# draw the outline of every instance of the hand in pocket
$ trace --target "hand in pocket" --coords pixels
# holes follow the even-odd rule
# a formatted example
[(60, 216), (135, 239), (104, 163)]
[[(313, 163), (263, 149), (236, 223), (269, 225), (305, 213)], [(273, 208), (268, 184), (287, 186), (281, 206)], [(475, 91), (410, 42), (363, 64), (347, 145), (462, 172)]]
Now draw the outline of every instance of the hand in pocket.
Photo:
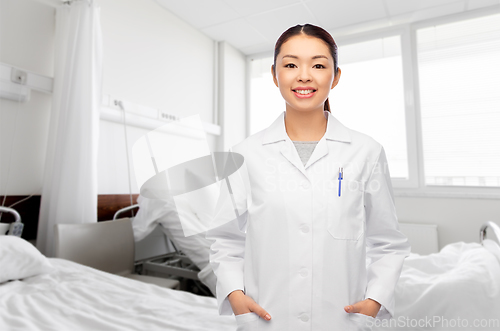
[(351, 313), (359, 313), (365, 315), (370, 316), (374, 318), (376, 317), (381, 307), (381, 304), (376, 301), (372, 299), (368, 298), (368, 299), (363, 300), (356, 303), (352, 305), (345, 306), (344, 308), (346, 312)]
[(267, 311), (260, 306), (250, 297), (244, 294), (244, 292), (240, 290), (237, 290), (232, 292), (227, 296), (231, 305), (233, 311), (235, 315), (245, 314), (246, 313), (253, 312), (255, 313), (265, 320), (269, 320), (272, 318)]

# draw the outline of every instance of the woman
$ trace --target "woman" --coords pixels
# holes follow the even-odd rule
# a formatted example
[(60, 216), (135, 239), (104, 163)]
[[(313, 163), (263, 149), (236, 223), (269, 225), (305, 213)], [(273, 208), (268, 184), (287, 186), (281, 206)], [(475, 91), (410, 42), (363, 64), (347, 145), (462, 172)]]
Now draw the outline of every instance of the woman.
[(234, 313), (240, 330), (369, 330), (375, 322), (375, 318), (391, 318), (394, 311), (394, 291), (405, 257), (409, 255), (410, 249), (407, 239), (399, 230), (385, 153), (381, 145), (368, 136), (345, 127), (331, 114), (328, 99), (329, 92), (339, 83), (341, 72), (337, 65), (337, 47), (331, 35), (320, 27), (306, 24), (292, 27), (283, 33), (276, 43), (272, 71), (274, 81), (286, 103), (286, 111), (279, 116), (271, 126), (247, 138), (231, 150), (244, 156), (243, 177), (248, 179), (248, 185), (233, 185), (231, 189), (237, 205), (247, 207), (247, 211), (235, 219), (207, 232), (207, 238), (215, 240), (211, 247), (210, 261), (217, 278), (217, 294), (220, 315)]

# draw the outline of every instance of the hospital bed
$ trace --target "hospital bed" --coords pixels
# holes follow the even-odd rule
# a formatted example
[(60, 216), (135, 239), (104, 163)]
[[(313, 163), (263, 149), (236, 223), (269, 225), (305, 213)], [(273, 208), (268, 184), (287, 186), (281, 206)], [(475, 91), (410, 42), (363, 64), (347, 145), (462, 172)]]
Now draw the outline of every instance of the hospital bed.
[[(96, 265), (97, 267), (119, 273), (123, 269), (127, 269), (123, 276), (61, 258), (48, 258), (43, 255), (29, 242), (19, 237), (1, 235), (0, 240), (0, 308), (0, 330), (18, 331), (23, 330), (52, 330), (177, 330), (236, 330), (236, 323), (233, 316), (219, 316), (215, 298), (172, 289), (133, 279), (130, 275), (130, 258), (121, 262), (107, 260), (110, 265)], [(78, 248), (86, 252), (66, 253), (73, 258), (77, 256), (87, 263), (84, 259), (91, 255), (90, 261), (97, 262), (90, 252), (94, 246), (106, 246), (104, 242), (94, 243)], [(113, 221), (114, 231), (117, 225), (123, 233), (127, 233), (127, 220)], [(58, 249), (68, 248), (67, 243), (58, 242)], [(59, 236), (65, 237), (64, 231), (68, 229), (61, 226)], [(130, 256), (130, 249), (124, 255)], [(105, 259), (100, 263), (106, 263)]]
[[(216, 299), (145, 283), (58, 258), (45, 258), (30, 243), (15, 237), (16, 242), (6, 242), (5, 237), (0, 236), (0, 320), (0, 330), (209, 330), (236, 330), (235, 316), (218, 316)], [(425, 255), (412, 253), (406, 260), (395, 293), (396, 307), (394, 319), (388, 320), (375, 320), (372, 330), (500, 330), (498, 323), (500, 307), (500, 230), (494, 222), (487, 222), (480, 229), (479, 243), (469, 243), (459, 242), (447, 245), (437, 253)], [(134, 238), (139, 240), (150, 233), (149, 229), (161, 224), (179, 251), (183, 249), (189, 259), (199, 263), (201, 272), (207, 268), (209, 243), (201, 236), (182, 237), (175, 215), (165, 202), (138, 200), (142, 210), (133, 220)], [(215, 278), (201, 276), (210, 287), (215, 287)]]
[[(372, 330), (453, 330), (460, 329), (452, 323), (467, 323), (467, 328), (461, 324), (463, 330), (500, 330), (500, 229), (496, 223), (486, 222), (479, 230), (480, 234), (478, 243), (457, 242), (447, 245), (440, 250), (430, 254), (411, 253), (405, 260), (400, 278), (395, 290), (396, 313), (391, 320), (376, 319)], [(202, 268), (208, 264), (209, 247), (211, 243), (202, 236), (183, 237), (178, 218), (172, 210), (172, 202), (167, 200), (163, 201), (145, 198), (140, 196), (138, 200), (140, 209), (134, 220), (134, 231), (137, 238), (142, 238), (153, 227), (160, 224), (169, 238), (178, 246), (185, 247), (188, 257), (193, 257)], [(208, 287), (215, 288), (215, 276), (211, 275), (206, 281)], [(402, 228), (420, 231), (417, 226), (405, 224)], [(428, 240), (421, 244), (415, 242), (415, 247), (426, 247)], [(476, 320), (483, 325), (474, 326)], [(486, 239), (487, 232), (491, 239)], [(430, 324), (429, 319), (434, 319)]]

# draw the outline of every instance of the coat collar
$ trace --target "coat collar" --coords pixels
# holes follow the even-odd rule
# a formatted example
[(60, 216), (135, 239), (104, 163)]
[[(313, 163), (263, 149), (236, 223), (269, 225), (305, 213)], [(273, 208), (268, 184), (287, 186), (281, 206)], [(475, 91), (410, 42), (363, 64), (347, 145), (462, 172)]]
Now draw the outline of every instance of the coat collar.
[[(331, 140), (343, 142), (351, 142), (351, 138), (349, 133), (349, 129), (340, 122), (328, 111), (324, 111), (324, 114), (327, 119), (327, 128), (324, 136), (327, 140)], [(283, 140), (290, 140), (286, 131), (284, 122), (286, 111), (283, 111), (273, 123), (266, 129), (262, 140), (262, 145), (272, 143)]]
[(305, 166), (303, 164), (293, 143), (286, 132), (284, 120), (286, 112), (284, 110), (273, 123), (264, 131), (262, 143), (264, 145), (281, 141), (287, 142), (281, 146), (280, 150), (281, 154), (309, 179), (306, 169), (311, 165), (329, 153), (329, 147), (326, 141), (329, 140), (350, 143), (351, 139), (349, 129), (341, 123), (328, 111), (324, 111), (324, 115), (327, 119), (327, 128), (325, 134), (318, 143)]

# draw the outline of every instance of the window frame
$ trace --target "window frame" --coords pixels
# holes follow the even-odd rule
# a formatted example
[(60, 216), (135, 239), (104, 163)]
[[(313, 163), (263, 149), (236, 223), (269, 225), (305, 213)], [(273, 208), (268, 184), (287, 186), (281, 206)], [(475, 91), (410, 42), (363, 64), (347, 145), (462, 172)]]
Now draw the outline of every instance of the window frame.
[[(394, 195), (400, 197), (425, 197), (458, 198), (500, 199), (500, 187), (462, 186), (426, 185), (425, 180), (420, 107), (420, 98), (418, 70), (417, 39), (416, 41), (417, 30), (428, 27), (491, 15), (497, 10), (500, 14), (500, 4), (488, 7), (432, 18), (410, 23), (401, 24), (349, 35), (333, 36), (340, 48), (345, 45), (399, 35), (401, 39), (401, 51), (403, 70), (403, 75), (407, 148), (408, 172), (408, 178), (392, 178), (392, 183), (394, 190)], [(264, 52), (247, 56), (247, 73), (250, 72), (251, 59), (273, 56), (272, 52)], [(246, 117), (250, 119), (250, 92), (247, 88), (247, 102)], [(250, 76), (247, 74), (247, 87), (250, 86)], [(341, 56), (339, 56), (339, 67), (342, 68)], [(249, 124), (247, 120), (247, 137), (249, 132)]]
[(425, 184), (425, 175), (422, 137), (420, 94), (418, 82), (419, 81), (418, 72), (417, 51), (417, 30), (431, 26), (457, 22), (494, 14), (495, 9), (500, 14), (500, 6), (496, 5), (488, 7), (476, 9), (472, 10), (424, 20), (410, 24), (411, 38), (411, 45), (412, 59), (415, 59), (412, 64), (412, 68), (414, 81), (415, 119), (416, 133), (418, 136), (418, 172), (419, 183), (418, 187), (411, 190), (395, 190), (395, 194), (399, 196), (438, 197), (461, 198), (477, 198), (496, 199), (500, 198), (500, 187), (464, 186), (432, 185)]

